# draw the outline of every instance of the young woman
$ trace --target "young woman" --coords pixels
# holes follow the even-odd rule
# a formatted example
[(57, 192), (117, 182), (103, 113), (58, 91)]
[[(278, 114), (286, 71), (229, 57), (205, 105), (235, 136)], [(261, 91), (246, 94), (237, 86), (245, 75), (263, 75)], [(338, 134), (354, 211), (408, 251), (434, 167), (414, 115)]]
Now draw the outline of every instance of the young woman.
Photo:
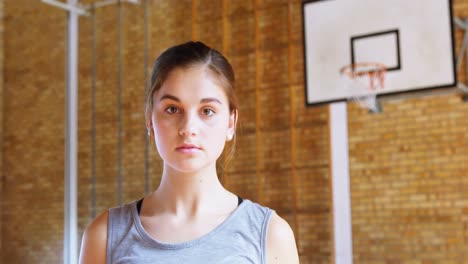
[(80, 258), (80, 264), (129, 263), (135, 264), (146, 263), (187, 263), (191, 264), (206, 263), (281, 263), (290, 264), (299, 263), (294, 235), (288, 223), (272, 210), (229, 192), (220, 183), (217, 173), (217, 162), (227, 141), (234, 140), (238, 113), (234, 92), (234, 73), (227, 59), (217, 51), (200, 42), (189, 42), (168, 49), (156, 60), (152, 71), (151, 86), (146, 96), (146, 122), (149, 135), (154, 139), (158, 151), (164, 162), (162, 177), (159, 187), (143, 199), (104, 212), (87, 227), (83, 236)]

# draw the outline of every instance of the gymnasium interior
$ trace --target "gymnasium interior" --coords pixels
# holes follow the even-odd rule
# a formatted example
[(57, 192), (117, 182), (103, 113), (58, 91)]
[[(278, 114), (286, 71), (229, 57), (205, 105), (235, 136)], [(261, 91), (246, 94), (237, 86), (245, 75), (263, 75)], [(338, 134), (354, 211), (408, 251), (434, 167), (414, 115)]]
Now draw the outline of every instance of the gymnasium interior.
[[(86, 226), (103, 211), (141, 198), (157, 188), (162, 170), (161, 160), (145, 128), (144, 97), (154, 60), (167, 48), (190, 40), (201, 41), (223, 53), (232, 64), (236, 75), (236, 91), (239, 102), (239, 120), (234, 158), (219, 177), (226, 188), (242, 197), (272, 208), (289, 223), (294, 232), (301, 263), (374, 264), (468, 264), (468, 0), (418, 0), (420, 15), (434, 18), (430, 23), (442, 22), (443, 39), (417, 18), (406, 20), (397, 13), (412, 1), (349, 0), (354, 9), (336, 7), (340, 1), (259, 0), (0, 0), (0, 263), (77, 263), (82, 234)], [(337, 42), (327, 40), (345, 36), (343, 51), (349, 53), (349, 43), (345, 25), (366, 18), (370, 27), (383, 20), (382, 16), (372, 16), (369, 2), (377, 9), (385, 5), (386, 12), (394, 12), (388, 23), (395, 23), (400, 43), (398, 69), (386, 72), (386, 89), (402, 84), (406, 90), (386, 90), (377, 95), (379, 111), (372, 111), (352, 100), (346, 92), (328, 95), (329, 86), (315, 85), (317, 68), (326, 69), (329, 58), (339, 58), (337, 64), (344, 66), (353, 62), (333, 51)], [(412, 21), (424, 30), (414, 51), (403, 45), (411, 36), (400, 21)], [(421, 50), (422, 60), (415, 56), (416, 68), (433, 70), (412, 75), (416, 80), (396, 76), (409, 68), (407, 60)], [(317, 50), (321, 60), (309, 62), (317, 43), (324, 43), (325, 50)], [(443, 51), (431, 50), (436, 40), (448, 44)], [(448, 74), (428, 84), (423, 81), (443, 71)], [(376, 43), (359, 38), (363, 48)], [(339, 67), (333, 66), (333, 72), (339, 80)], [(358, 37), (375, 31), (366, 28)], [(323, 93), (323, 98), (314, 99), (313, 95)], [(347, 20), (352, 14), (358, 14), (358, 18)], [(331, 19), (337, 25), (328, 29)], [(444, 8), (429, 8), (440, 3)], [(377, 48), (374, 55), (383, 53)], [(309, 25), (317, 25), (315, 32)]]

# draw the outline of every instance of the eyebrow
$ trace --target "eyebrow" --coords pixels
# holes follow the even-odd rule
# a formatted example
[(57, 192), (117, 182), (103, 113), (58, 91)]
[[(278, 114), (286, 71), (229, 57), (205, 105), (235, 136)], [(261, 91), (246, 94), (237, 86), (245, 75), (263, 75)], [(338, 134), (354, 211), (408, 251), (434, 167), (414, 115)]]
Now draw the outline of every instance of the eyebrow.
[(180, 99), (175, 96), (166, 94), (162, 96), (159, 101), (163, 101), (164, 99), (168, 99), (173, 100), (179, 102), (180, 102)]
[[(181, 100), (177, 97), (172, 95), (166, 94), (160, 97), (159, 101), (163, 101), (163, 100), (167, 99), (179, 102), (181, 102)], [(213, 97), (209, 97), (211, 98), (204, 98), (200, 100), (200, 103), (204, 103), (215, 102), (221, 104), (223, 103), (218, 99)]]
[(205, 103), (214, 102), (218, 103), (222, 105), (222, 102), (216, 98), (204, 98), (200, 100), (201, 103)]

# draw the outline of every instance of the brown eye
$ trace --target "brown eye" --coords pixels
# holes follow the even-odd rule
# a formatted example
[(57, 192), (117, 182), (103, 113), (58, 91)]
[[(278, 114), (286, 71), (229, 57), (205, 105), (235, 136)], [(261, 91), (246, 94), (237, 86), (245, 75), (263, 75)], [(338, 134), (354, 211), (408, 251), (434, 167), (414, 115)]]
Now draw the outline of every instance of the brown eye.
[(215, 114), (215, 111), (213, 109), (209, 108), (204, 108), (202, 111), (205, 116), (211, 116)]
[(166, 108), (165, 111), (166, 113), (170, 114), (174, 114), (179, 112), (179, 109), (175, 106), (170, 106)]

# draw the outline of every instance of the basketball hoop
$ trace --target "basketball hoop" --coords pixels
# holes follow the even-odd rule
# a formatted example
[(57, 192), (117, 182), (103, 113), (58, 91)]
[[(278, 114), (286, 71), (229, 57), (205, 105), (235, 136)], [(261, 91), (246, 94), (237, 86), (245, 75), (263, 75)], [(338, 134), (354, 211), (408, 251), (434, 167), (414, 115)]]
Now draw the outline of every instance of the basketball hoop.
[(386, 66), (379, 63), (365, 62), (363, 63), (357, 63), (344, 66), (340, 70), (340, 74), (344, 85), (349, 91), (348, 100), (356, 102), (362, 107), (365, 108), (374, 113), (381, 112), (380, 106), (376, 98), (378, 91), (384, 89), (384, 82), (386, 70)]

